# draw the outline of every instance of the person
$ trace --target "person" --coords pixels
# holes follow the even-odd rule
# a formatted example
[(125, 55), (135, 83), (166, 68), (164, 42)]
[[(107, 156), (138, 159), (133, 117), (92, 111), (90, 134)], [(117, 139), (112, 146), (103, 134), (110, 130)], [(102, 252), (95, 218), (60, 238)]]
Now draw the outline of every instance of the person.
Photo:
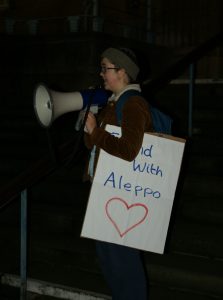
[[(144, 133), (152, 130), (152, 121), (148, 105), (145, 99), (139, 95), (129, 97), (122, 108), (121, 131), (121, 137), (117, 137), (108, 133), (105, 129), (106, 124), (115, 125), (119, 125), (117, 118), (115, 109), (120, 97), (125, 91), (130, 90), (141, 91), (140, 86), (137, 82), (137, 77), (139, 70), (135, 54), (132, 50), (125, 48), (108, 48), (101, 54), (101, 70), (100, 75), (103, 80), (105, 89), (111, 91), (112, 93), (105, 108), (102, 109), (97, 119), (93, 113), (89, 112), (86, 121), (85, 134), (84, 138), (85, 144), (89, 149), (92, 149), (89, 164), (89, 176), (93, 179), (100, 148), (110, 154), (128, 161), (132, 161), (137, 156), (142, 144)], [(146, 275), (141, 258), (141, 254), (139, 250), (124, 246), (106, 242), (96, 241), (96, 249), (102, 271), (107, 282), (111, 290), (113, 300), (146, 300), (148, 296), (147, 293), (147, 282)]]

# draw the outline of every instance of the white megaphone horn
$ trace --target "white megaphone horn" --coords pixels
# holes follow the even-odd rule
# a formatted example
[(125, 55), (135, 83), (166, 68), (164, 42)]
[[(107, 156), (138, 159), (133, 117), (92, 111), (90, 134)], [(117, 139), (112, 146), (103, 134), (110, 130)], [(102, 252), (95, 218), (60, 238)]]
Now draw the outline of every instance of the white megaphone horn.
[(38, 120), (41, 126), (45, 127), (49, 127), (55, 119), (64, 114), (73, 111), (79, 111), (85, 109), (91, 100), (91, 105), (97, 105), (100, 107), (104, 106), (107, 102), (109, 96), (107, 91), (101, 88), (89, 89), (84, 90), (80, 91), (70, 92), (64, 92), (66, 93), (50, 90), (45, 84), (39, 83), (35, 89), (34, 94), (34, 110)]

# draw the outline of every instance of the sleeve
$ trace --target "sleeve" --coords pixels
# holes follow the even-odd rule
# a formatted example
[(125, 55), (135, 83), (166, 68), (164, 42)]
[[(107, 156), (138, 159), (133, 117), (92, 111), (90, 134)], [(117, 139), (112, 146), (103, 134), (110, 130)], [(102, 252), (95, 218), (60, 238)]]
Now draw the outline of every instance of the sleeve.
[(146, 102), (142, 99), (138, 97), (131, 97), (125, 104), (123, 108), (121, 125), (122, 135), (121, 137), (116, 137), (112, 135), (106, 131), (102, 128), (95, 128), (90, 137), (92, 143), (101, 148), (110, 154), (126, 160), (131, 161), (136, 157), (141, 147), (148, 117), (148, 108)]

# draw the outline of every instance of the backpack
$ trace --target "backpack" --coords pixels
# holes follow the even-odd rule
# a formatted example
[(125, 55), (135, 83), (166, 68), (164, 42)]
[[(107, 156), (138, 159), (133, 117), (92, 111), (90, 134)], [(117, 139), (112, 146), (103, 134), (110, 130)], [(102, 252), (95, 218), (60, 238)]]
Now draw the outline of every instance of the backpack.
[[(171, 130), (172, 124), (172, 119), (167, 115), (162, 112), (158, 109), (150, 105), (149, 106), (149, 107), (152, 119), (153, 127), (154, 131), (159, 133), (170, 134), (172, 133), (172, 128)], [(128, 90), (122, 94), (118, 100), (116, 104), (116, 114), (119, 125), (120, 124), (122, 117), (122, 109), (125, 103), (128, 99), (130, 96), (134, 96), (137, 95), (142, 97), (142, 95), (139, 91), (135, 90)]]

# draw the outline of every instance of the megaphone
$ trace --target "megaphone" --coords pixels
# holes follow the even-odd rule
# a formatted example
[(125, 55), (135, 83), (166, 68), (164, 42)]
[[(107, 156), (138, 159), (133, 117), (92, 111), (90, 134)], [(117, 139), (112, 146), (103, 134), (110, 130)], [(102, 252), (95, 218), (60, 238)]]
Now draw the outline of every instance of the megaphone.
[(64, 114), (73, 111), (79, 111), (85, 109), (91, 101), (91, 105), (97, 105), (100, 107), (106, 105), (108, 98), (108, 92), (101, 88), (89, 89), (84, 90), (80, 91), (70, 92), (60, 92), (49, 89), (45, 84), (40, 83), (36, 87), (34, 93), (34, 110), (37, 118), (41, 126), (45, 127), (49, 127), (55, 119)]

